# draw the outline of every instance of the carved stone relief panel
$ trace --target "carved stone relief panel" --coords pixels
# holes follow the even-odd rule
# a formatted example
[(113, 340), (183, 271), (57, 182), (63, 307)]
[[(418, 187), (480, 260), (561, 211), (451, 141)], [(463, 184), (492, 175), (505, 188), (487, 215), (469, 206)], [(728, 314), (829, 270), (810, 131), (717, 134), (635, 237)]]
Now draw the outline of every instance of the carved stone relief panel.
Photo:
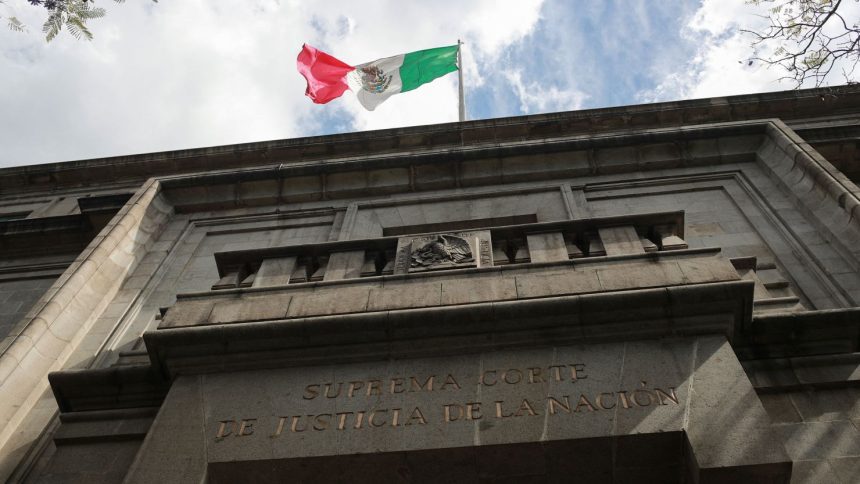
[(460, 268), (492, 266), (492, 247), (490, 231), (482, 231), (458, 232), (450, 232), (428, 235), (401, 237), (398, 242), (394, 273), (399, 274)]

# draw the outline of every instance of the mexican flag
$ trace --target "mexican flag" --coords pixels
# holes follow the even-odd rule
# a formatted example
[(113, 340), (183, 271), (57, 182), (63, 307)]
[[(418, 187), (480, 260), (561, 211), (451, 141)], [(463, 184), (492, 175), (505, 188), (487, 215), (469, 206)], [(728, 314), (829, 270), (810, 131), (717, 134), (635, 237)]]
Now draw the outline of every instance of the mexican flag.
[(373, 110), (392, 95), (412, 90), (435, 79), (458, 69), (458, 55), (459, 45), (423, 50), (381, 59), (355, 66), (351, 66), (305, 43), (297, 59), (298, 70), (305, 78), (307, 82), (306, 95), (319, 104), (324, 104), (340, 96), (348, 89), (355, 92), (361, 104), (368, 110)]

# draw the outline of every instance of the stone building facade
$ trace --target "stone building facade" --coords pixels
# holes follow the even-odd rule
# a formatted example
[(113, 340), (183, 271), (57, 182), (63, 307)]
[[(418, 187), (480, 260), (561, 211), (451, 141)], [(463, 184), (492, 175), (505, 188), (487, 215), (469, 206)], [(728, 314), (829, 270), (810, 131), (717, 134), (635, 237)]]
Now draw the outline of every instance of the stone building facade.
[(859, 179), (860, 86), (840, 87), (508, 118), (2, 169), (0, 182), (0, 478), (12, 482), (377, 482), (517, 483), (534, 482), (784, 483), (860, 482), (860, 194)]

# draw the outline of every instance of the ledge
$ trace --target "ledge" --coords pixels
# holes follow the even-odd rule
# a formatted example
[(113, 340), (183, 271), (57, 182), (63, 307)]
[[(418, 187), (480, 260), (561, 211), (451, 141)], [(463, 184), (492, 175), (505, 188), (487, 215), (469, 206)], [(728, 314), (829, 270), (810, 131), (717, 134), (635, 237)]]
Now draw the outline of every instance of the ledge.
[(254, 321), (342, 315), (355, 313), (529, 300), (549, 297), (609, 293), (613, 292), (734, 281), (740, 279), (730, 261), (721, 257), (717, 248), (656, 252), (632, 255), (593, 257), (552, 262), (519, 264), (482, 268), (455, 269), (414, 274), (369, 277), (255, 288), (248, 288), (179, 295), (175, 305), (166, 310), (158, 330), (214, 324), (233, 324)]
[(829, 355), (757, 360), (749, 360), (742, 363), (746, 372), (758, 393), (776, 393), (790, 391), (799, 391), (831, 388), (860, 387), (860, 353)]
[(333, 157), (349, 153), (405, 151), (437, 145), (456, 146), (483, 140), (494, 141), (546, 138), (565, 134), (678, 126), (688, 124), (770, 118), (801, 119), (837, 115), (855, 108), (860, 102), (860, 90), (855, 86), (832, 87), (691, 100), (514, 117), (364, 132), (238, 144), (10, 168), (0, 170), (0, 190), (30, 190), (34, 186), (64, 186), (92, 184), (119, 179), (142, 180), (150, 177), (215, 169), (231, 169), (270, 164), (275, 161), (292, 162)]
[[(248, 287), (229, 289), (224, 289), (178, 294), (176, 301), (209, 298), (216, 298), (225, 296), (262, 295), (271, 292), (298, 290), (315, 290), (320, 288), (360, 284), (382, 284), (398, 282), (414, 282), (431, 281), (437, 278), (447, 278), (480, 274), (503, 273), (507, 271), (526, 272), (544, 269), (561, 269), (568, 268), (575, 271), (577, 266), (583, 267), (624, 262), (650, 262), (655, 263), (666, 258), (703, 255), (701, 256), (715, 256), (721, 253), (721, 249), (714, 247), (702, 247), (704, 248), (683, 249), (636, 254), (585, 257), (561, 261), (541, 262), (532, 262), (477, 268), (454, 269), (405, 274), (399, 274), (299, 283), (259, 287)], [(163, 308), (164, 312), (170, 308)]]
[[(164, 379), (151, 366), (138, 366), (126, 367), (121, 366), (102, 369), (70, 370), (52, 372), (47, 376), (61, 412), (88, 412), (108, 409), (112, 410), (128, 408), (159, 407), (170, 387), (170, 381)], [(97, 415), (97, 419), (103, 419), (104, 415)]]
[(726, 282), (509, 301), (469, 304), (428, 308), (381, 311), (258, 322), (197, 326), (151, 331), (143, 334), (151, 360), (168, 380), (178, 374), (316, 364), (461, 353), (508, 346), (553, 345), (577, 342), (617, 341), (705, 334), (725, 334), (730, 340), (751, 314), (753, 283), (749, 281)]
[(839, 309), (798, 312), (765, 314), (754, 317), (749, 329), (735, 341), (735, 350), (740, 360), (751, 360), (769, 358), (785, 358), (818, 355), (848, 354), (860, 351), (860, 308)]
[[(559, 221), (483, 227), (469, 227), (468, 231), (489, 230), (494, 238), (521, 237), (528, 234), (555, 232), (579, 234), (596, 231), (601, 228), (626, 225), (635, 227), (643, 233), (650, 232), (650, 228), (658, 225), (673, 226), (674, 234), (684, 239), (684, 211), (679, 211), (665, 212)], [(300, 255), (318, 255), (349, 251), (394, 250), (401, 236), (389, 236), (373, 239), (356, 239), (245, 250), (214, 253), (220, 278), (242, 265), (259, 267), (261, 260)], [(576, 262), (588, 260), (606, 259), (605, 257), (583, 257)], [(432, 233), (409, 233), (410, 238), (432, 234)], [(630, 257), (640, 257), (638, 254)], [(683, 252), (676, 250), (672, 252)]]

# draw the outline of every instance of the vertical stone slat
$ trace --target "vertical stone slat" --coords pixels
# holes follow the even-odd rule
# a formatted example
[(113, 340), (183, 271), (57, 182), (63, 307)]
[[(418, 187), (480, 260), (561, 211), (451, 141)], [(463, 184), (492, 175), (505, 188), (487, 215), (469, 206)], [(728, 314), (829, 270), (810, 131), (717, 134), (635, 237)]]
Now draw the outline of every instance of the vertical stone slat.
[(289, 257), (269, 259), (264, 259), (253, 282), (253, 287), (262, 287), (282, 285), (288, 284), (296, 265), (296, 257)]
[(617, 227), (598, 228), (599, 235), (604, 247), (607, 256), (635, 254), (644, 254), (645, 250), (635, 229), (633, 226), (621, 226)]

